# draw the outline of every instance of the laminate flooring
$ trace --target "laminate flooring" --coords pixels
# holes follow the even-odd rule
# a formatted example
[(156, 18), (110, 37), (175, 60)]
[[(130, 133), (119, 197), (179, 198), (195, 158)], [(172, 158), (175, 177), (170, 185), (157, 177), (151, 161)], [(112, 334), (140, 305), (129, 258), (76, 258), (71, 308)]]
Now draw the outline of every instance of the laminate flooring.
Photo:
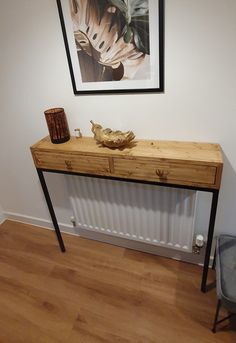
[[(222, 323), (220, 330), (215, 335), (211, 331), (216, 305), (216, 293), (214, 288), (205, 294), (200, 292), (202, 267), (106, 244), (66, 234), (62, 235), (67, 249), (66, 253), (60, 253), (54, 231), (6, 220), (0, 227), (0, 343), (7, 343), (173, 343), (186, 343), (236, 342), (236, 321)], [(214, 281), (216, 273), (210, 269), (209, 276), (210, 283)]]

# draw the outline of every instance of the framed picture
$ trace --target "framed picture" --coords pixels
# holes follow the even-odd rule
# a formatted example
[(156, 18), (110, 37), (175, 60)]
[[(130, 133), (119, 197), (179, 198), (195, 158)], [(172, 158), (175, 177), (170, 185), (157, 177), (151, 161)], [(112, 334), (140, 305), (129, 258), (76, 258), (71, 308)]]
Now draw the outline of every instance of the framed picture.
[(57, 0), (57, 3), (64, 40), (73, 88), (75, 94), (123, 93), (132, 92), (164, 92), (164, 0)]

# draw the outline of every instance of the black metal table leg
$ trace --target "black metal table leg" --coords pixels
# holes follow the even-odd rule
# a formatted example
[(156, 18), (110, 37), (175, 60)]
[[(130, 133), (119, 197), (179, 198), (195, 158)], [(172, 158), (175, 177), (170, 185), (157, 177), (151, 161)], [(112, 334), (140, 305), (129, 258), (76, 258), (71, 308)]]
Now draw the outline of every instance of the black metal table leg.
[(214, 320), (213, 329), (212, 328), (213, 333), (216, 333), (216, 326), (218, 322), (218, 318), (221, 305), (221, 300), (218, 300), (217, 305), (215, 316)]
[(214, 227), (215, 223), (216, 213), (218, 201), (219, 190), (214, 190), (213, 192), (210, 217), (208, 232), (208, 235), (206, 249), (205, 255), (203, 272), (202, 279), (201, 287), (201, 291), (205, 293), (206, 291), (206, 287), (207, 279), (209, 264), (211, 250), (213, 237), (214, 231)]
[(215, 247), (214, 257), (212, 265), (212, 269), (215, 270), (216, 264), (216, 249)]
[(54, 227), (60, 247), (61, 251), (64, 252), (65, 252), (65, 248), (63, 240), (61, 235), (60, 230), (55, 213), (53, 207), (50, 197), (45, 180), (43, 173), (43, 171), (37, 168), (37, 171), (42, 188), (47, 204), (49, 211)]

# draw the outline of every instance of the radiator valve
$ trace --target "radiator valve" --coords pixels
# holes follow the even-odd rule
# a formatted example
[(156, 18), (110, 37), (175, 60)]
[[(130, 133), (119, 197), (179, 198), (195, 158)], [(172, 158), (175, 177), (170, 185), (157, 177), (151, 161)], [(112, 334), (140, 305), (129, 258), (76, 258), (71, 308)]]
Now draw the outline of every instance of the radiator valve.
[(70, 219), (71, 224), (72, 222), (73, 227), (76, 227), (76, 221), (74, 216), (71, 216)]
[(196, 254), (200, 254), (200, 251), (201, 249), (204, 245), (204, 236), (201, 234), (197, 234), (195, 238), (195, 245), (193, 247), (193, 253)]

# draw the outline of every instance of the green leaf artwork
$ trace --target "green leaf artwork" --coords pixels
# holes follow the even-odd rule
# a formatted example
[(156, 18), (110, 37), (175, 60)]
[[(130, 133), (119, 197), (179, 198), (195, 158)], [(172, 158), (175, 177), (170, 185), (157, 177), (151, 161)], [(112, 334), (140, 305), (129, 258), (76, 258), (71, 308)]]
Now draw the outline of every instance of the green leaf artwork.
[[(125, 21), (125, 24), (122, 31), (121, 36), (123, 36), (125, 42), (128, 43), (133, 39), (134, 44), (136, 45), (137, 49), (146, 54), (150, 54), (149, 31), (149, 9), (148, 0), (108, 0), (108, 2), (111, 6), (115, 6), (119, 10)], [(102, 2), (104, 6), (104, 1), (102, 1)]]
[[(130, 43), (133, 39), (134, 44), (136, 45), (137, 49), (146, 54), (150, 54), (149, 33), (149, 7), (148, 0), (89, 0), (89, 5), (97, 10), (97, 13), (101, 21), (105, 12), (109, 6), (114, 6), (118, 11), (118, 16), (121, 16), (124, 23), (121, 31), (119, 34), (119, 38), (122, 37), (126, 43)], [(76, 0), (72, 0), (73, 5), (76, 10)]]

